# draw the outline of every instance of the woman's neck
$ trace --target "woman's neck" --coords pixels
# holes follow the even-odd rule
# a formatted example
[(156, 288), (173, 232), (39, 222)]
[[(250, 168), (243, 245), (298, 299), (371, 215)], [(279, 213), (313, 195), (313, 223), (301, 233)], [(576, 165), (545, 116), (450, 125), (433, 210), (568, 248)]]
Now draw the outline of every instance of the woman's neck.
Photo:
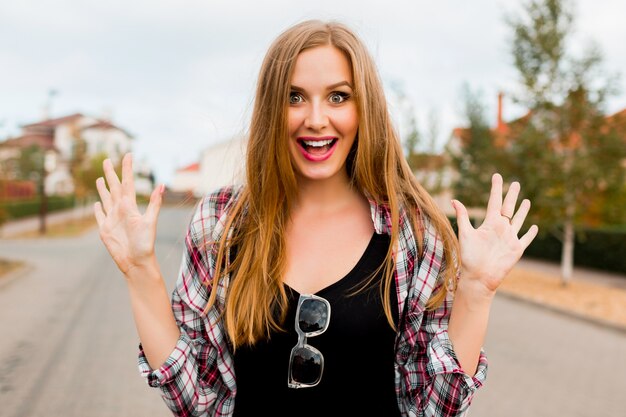
[(323, 213), (330, 213), (344, 209), (347, 205), (351, 205), (360, 202), (363, 198), (359, 192), (351, 186), (347, 176), (336, 176), (323, 180), (308, 180), (298, 179), (298, 185), (299, 189), (298, 196), (294, 209), (300, 211)]

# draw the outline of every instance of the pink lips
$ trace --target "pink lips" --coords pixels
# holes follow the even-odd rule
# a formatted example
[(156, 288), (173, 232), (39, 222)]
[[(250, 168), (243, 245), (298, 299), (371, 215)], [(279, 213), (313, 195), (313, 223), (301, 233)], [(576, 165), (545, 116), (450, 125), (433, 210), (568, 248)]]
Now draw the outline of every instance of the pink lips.
[(313, 154), (309, 153), (303, 145), (301, 141), (323, 141), (327, 140), (338, 139), (333, 136), (326, 136), (324, 137), (298, 137), (298, 146), (301, 152), (306, 159), (313, 162), (318, 162), (327, 160), (333, 153), (337, 146), (338, 140), (336, 140), (328, 150), (328, 151), (323, 154)]

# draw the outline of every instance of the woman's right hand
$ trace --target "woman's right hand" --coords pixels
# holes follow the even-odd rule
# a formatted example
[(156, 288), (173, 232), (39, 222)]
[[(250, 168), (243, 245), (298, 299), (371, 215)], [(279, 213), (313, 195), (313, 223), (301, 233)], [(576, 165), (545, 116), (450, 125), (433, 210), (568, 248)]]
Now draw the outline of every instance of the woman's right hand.
[(165, 187), (161, 185), (152, 192), (148, 206), (144, 214), (141, 214), (137, 206), (133, 175), (131, 153), (126, 153), (123, 158), (122, 165), (122, 181), (120, 181), (109, 158), (102, 162), (106, 181), (101, 177), (97, 179), (96, 184), (101, 201), (95, 203), (94, 208), (95, 217), (98, 224), (100, 237), (121, 272), (127, 277), (132, 268), (146, 266), (155, 261), (155, 247), (157, 219), (162, 202), (162, 195)]

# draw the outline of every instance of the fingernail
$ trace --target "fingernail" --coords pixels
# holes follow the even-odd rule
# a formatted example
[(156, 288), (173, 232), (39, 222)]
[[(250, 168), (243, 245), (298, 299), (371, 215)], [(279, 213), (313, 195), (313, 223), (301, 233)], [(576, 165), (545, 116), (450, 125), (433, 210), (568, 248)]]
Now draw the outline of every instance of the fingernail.
[(160, 194), (163, 194), (165, 190), (165, 185), (163, 184), (161, 184), (160, 189)]

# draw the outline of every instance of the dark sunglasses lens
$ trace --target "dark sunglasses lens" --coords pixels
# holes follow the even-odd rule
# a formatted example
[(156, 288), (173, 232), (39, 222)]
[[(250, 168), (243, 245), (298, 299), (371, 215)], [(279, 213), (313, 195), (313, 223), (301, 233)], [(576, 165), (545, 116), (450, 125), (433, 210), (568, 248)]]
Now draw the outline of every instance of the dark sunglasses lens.
[(306, 348), (297, 348), (293, 353), (291, 368), (291, 377), (293, 381), (303, 384), (314, 384), (318, 382), (321, 377), (322, 369), (322, 360), (321, 355)]
[(300, 307), (299, 317), (298, 320), (300, 329), (306, 333), (314, 332), (323, 329), (326, 325), (328, 318), (328, 308), (325, 302), (315, 299), (308, 299), (303, 301)]

